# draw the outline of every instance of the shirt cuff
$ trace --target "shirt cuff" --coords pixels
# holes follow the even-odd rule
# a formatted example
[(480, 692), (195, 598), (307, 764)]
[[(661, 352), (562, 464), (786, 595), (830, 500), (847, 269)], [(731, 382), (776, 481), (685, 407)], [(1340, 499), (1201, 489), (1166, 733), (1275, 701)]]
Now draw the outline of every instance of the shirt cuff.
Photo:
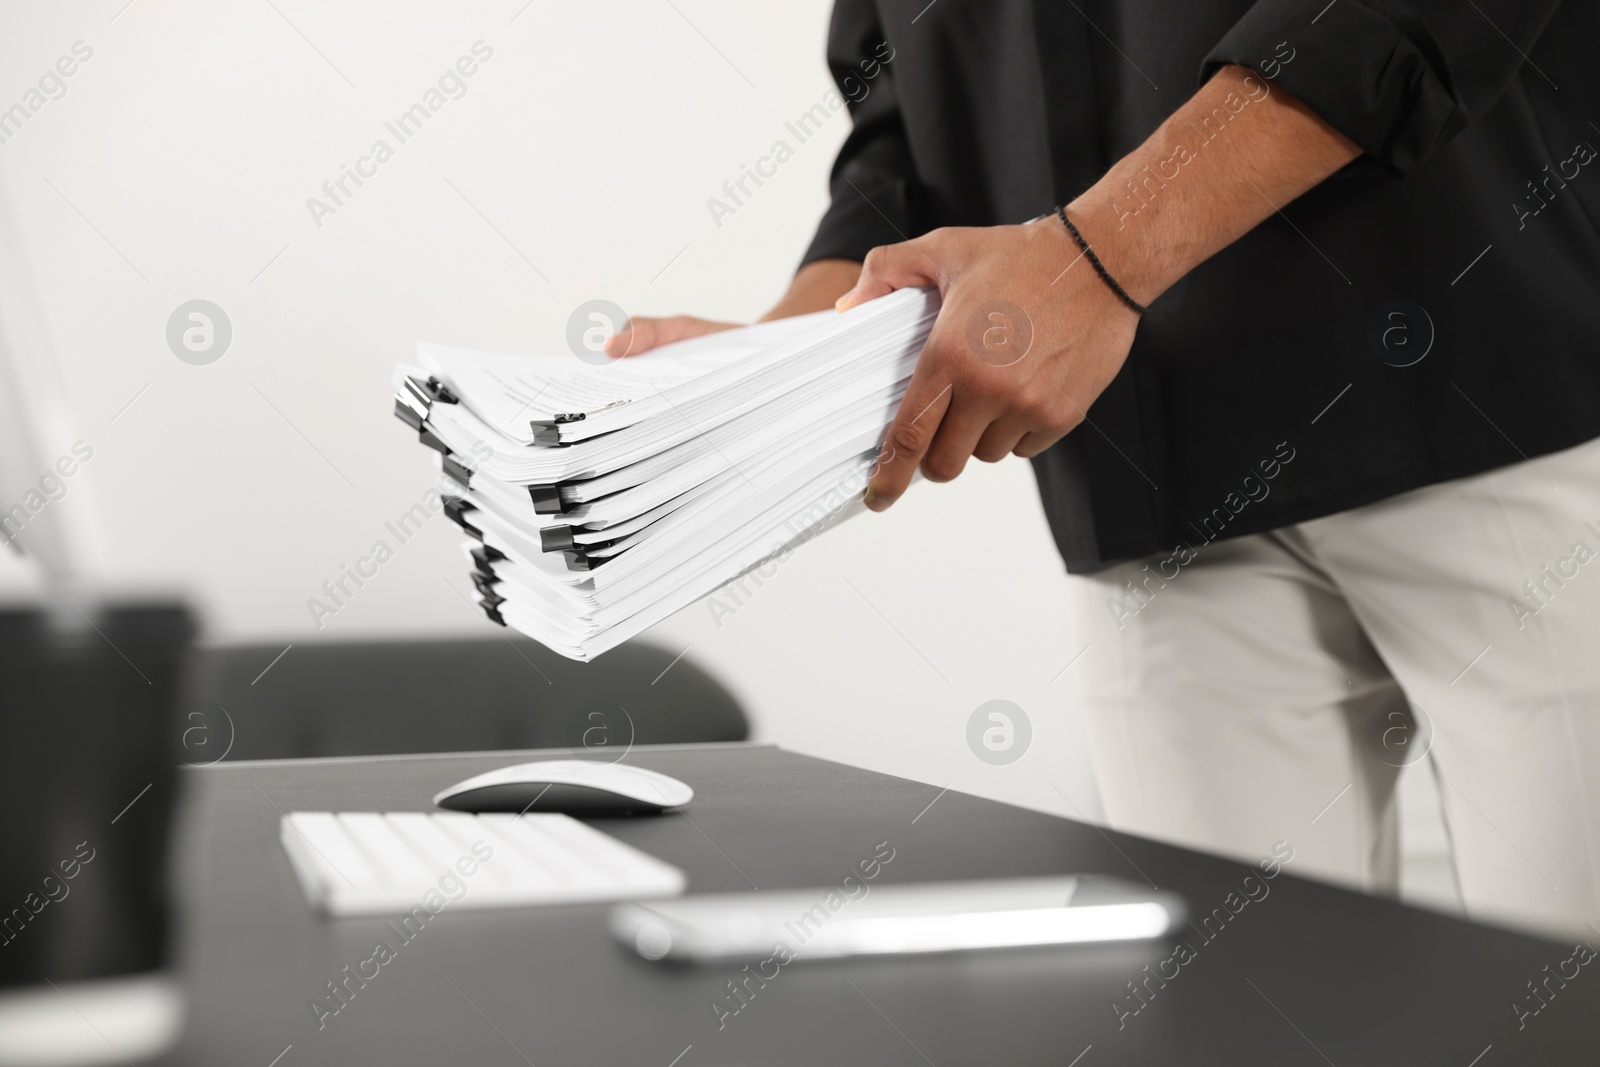
[(1224, 65), (1236, 65), (1258, 72), (1272, 72), (1271, 83), (1289, 93), (1392, 172), (1401, 176), (1415, 171), (1446, 141), (1466, 126), (1466, 113), (1452, 86), (1449, 68), (1434, 38), (1417, 15), (1383, 0), (1340, 0), (1330, 7), (1325, 0), (1258, 0), (1205, 57), (1201, 72), (1202, 84)]

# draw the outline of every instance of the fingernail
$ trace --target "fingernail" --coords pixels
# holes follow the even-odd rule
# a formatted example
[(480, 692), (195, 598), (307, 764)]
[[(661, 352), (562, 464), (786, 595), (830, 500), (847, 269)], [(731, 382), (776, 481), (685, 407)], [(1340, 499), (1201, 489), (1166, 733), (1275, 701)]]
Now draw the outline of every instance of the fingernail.
[(841, 312), (848, 310), (849, 306), (849, 301), (853, 291), (851, 293), (847, 293), (836, 300), (835, 306), (835, 310)]
[(608, 339), (605, 345), (606, 354), (615, 358), (625, 354), (631, 341), (631, 334), (625, 331), (614, 335)]
[(886, 509), (892, 501), (884, 497), (874, 488), (869, 486), (863, 497), (863, 502), (868, 509), (875, 512), (880, 512)]

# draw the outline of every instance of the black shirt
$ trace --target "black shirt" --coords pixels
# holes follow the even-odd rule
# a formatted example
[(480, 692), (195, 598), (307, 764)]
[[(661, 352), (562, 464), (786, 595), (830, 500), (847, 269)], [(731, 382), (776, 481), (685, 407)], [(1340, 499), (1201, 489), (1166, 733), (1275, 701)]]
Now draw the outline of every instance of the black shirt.
[(1128, 362), (1076, 431), (1033, 461), (1047, 513), (1068, 570), (1079, 571), (1296, 523), (1578, 444), (1600, 435), (1600, 65), (1600, 4), (1570, 0), (1069, 0), (837, 0), (827, 58), (855, 122), (833, 170), (832, 203), (805, 258), (862, 258), (869, 249), (945, 226), (1020, 223), (1074, 197), (1147, 137), (1222, 64), (1246, 65), (1299, 99), (1363, 149), (1363, 156), (1181, 280), (1143, 317)]

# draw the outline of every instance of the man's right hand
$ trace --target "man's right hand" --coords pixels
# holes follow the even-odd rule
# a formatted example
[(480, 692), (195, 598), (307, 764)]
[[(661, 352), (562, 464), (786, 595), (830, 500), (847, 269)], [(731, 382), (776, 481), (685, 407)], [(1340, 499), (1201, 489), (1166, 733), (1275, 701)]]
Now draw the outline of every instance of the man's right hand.
[[(784, 298), (759, 321), (768, 321), (829, 309), (844, 294), (854, 288), (861, 271), (861, 263), (837, 259), (824, 259), (811, 262), (798, 270)], [(681, 315), (655, 318), (632, 318), (621, 330), (606, 341), (605, 353), (612, 358), (633, 357), (662, 345), (735, 328), (738, 324)]]
[(663, 345), (735, 328), (740, 324), (708, 320), (685, 315), (678, 316), (650, 318), (630, 318), (622, 330), (607, 339), (605, 346), (606, 355), (615, 358), (634, 356)]

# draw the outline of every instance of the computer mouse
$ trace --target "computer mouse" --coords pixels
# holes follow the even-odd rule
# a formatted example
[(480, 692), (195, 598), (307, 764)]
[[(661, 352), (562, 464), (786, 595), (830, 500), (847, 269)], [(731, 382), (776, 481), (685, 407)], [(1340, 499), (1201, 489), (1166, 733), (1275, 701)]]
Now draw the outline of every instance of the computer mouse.
[(603, 816), (658, 812), (687, 805), (694, 795), (690, 786), (665, 774), (630, 765), (579, 760), (551, 760), (518, 764), (480, 774), (450, 786), (433, 797), (436, 807), (467, 812), (550, 812), (589, 816)]

